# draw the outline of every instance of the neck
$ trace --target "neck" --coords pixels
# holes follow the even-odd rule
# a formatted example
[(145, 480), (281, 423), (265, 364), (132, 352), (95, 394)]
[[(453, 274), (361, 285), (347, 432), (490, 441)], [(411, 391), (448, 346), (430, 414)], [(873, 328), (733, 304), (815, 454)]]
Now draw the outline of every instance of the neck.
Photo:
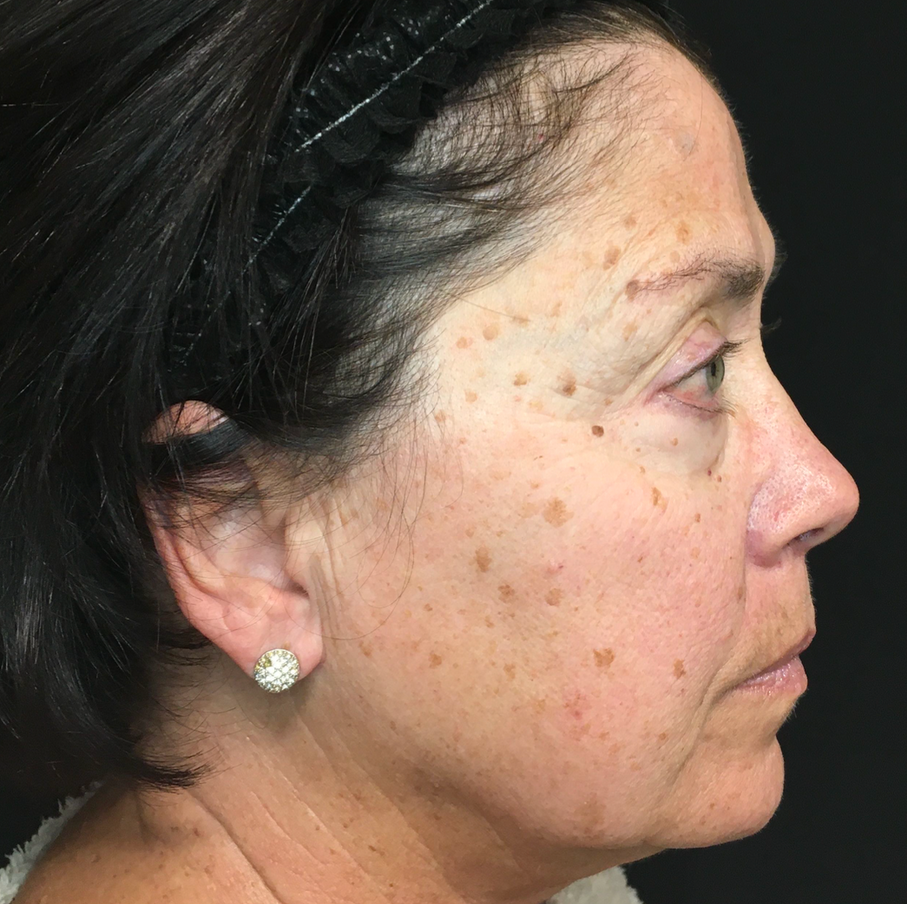
[[(383, 751), (356, 752), (335, 725), (337, 718), (317, 719), (320, 708), (302, 700), (276, 700), (287, 712), (270, 712), (266, 728), (237, 718), (237, 714), (261, 712), (260, 699), (237, 705), (235, 688), (230, 708), (207, 707), (198, 754), (213, 765), (212, 774), (191, 788), (173, 793), (123, 791), (116, 806), (144, 837), (160, 841), (164, 857), (174, 858), (186, 868), (168, 871), (179, 878), (180, 895), (185, 895), (185, 875), (195, 873), (203, 880), (202, 901), (234, 897), (238, 882), (247, 892), (257, 888), (263, 904), (331, 904), (353, 900), (399, 904), (537, 904), (576, 879), (616, 864), (582, 852), (556, 863), (549, 852), (517, 842), (516, 827), (489, 817), (401, 757), (383, 763)], [(217, 724), (216, 712), (231, 713)]]

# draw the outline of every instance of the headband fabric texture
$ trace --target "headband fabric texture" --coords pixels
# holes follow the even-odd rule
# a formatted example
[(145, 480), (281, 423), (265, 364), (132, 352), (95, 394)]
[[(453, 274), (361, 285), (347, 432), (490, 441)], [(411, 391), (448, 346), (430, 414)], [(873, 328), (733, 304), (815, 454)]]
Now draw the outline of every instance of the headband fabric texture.
[[(520, 37), (554, 11), (575, 5), (575, 0), (444, 0), (428, 4), (420, 0), (404, 0), (381, 5), (361, 26), (336, 44), (316, 70), (293, 88), (266, 162), (247, 271), (255, 267), (266, 297), (279, 298), (307, 281), (313, 254), (337, 232), (349, 210), (373, 192), (390, 166), (412, 149), (420, 126), (437, 115), (447, 93), (470, 83), (487, 63), (511, 48)], [(172, 367), (189, 393), (209, 383), (199, 373), (201, 347), (214, 340), (206, 335), (221, 315), (221, 304), (202, 286), (202, 297), (176, 315), (170, 346)], [(262, 309), (233, 328), (263, 335), (268, 311)], [(207, 272), (210, 249), (217, 237), (207, 236), (198, 258), (194, 281)], [(220, 379), (229, 379), (234, 368), (221, 369)]]
[(267, 232), (259, 238), (258, 255), (282, 233), (295, 252), (317, 246), (323, 236), (320, 220), (328, 227), (337, 224), (343, 212), (366, 197), (389, 166), (411, 148), (418, 125), (436, 115), (446, 93), (470, 80), (477, 67), (504, 49), (549, 11), (572, 5), (572, 0), (455, 0), (427, 5), (417, 0), (395, 4), (357, 33), (349, 45), (335, 50), (290, 105), (282, 153), (278, 154), (266, 183), (264, 206), (277, 214)]

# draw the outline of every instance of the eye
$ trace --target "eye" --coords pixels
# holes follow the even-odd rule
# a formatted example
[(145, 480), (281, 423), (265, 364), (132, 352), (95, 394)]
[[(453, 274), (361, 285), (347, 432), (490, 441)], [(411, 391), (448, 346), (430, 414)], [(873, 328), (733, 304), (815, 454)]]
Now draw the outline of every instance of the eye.
[(709, 413), (732, 413), (733, 409), (728, 404), (718, 401), (727, 373), (727, 361), (743, 348), (746, 342), (733, 342), (727, 341), (707, 361), (698, 365), (668, 388), (681, 391), (674, 394), (677, 399), (690, 407)]

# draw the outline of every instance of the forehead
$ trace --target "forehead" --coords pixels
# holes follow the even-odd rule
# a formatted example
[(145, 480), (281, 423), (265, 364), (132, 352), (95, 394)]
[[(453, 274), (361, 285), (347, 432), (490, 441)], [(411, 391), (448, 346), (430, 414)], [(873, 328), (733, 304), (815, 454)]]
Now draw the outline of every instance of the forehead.
[[(764, 270), (771, 270), (774, 241), (749, 186), (745, 157), (735, 123), (721, 98), (691, 62), (673, 49), (658, 46), (631, 50), (627, 65), (632, 77), (622, 80), (619, 105), (607, 99), (584, 122), (570, 170), (575, 179), (563, 203), (554, 208), (540, 250), (499, 280), (469, 295), (448, 311), (439, 326), (462, 335), (494, 336), (494, 343), (479, 343), (491, 357), (485, 363), (491, 368), (511, 365), (506, 355), (550, 357), (552, 367), (580, 366), (588, 353), (619, 380), (657, 352), (702, 301), (703, 284), (691, 281), (679, 291), (640, 292), (641, 287), (673, 284), (668, 275), (689, 269), (704, 258), (746, 259)], [(615, 49), (603, 48), (602, 66), (613, 66)], [(756, 306), (746, 316), (758, 315)]]
[(669, 242), (672, 231), (680, 244), (709, 239), (761, 258), (769, 231), (756, 203), (748, 178), (746, 158), (735, 122), (721, 97), (692, 63), (672, 48), (657, 46), (636, 50), (632, 62), (634, 76), (628, 87), (630, 97), (625, 109), (625, 132), (612, 163), (615, 171), (598, 199), (597, 215), (620, 213), (636, 217), (638, 211), (647, 221), (646, 234), (665, 226), (661, 240)]
[[(533, 317), (535, 302), (558, 296), (557, 308), (567, 320), (571, 306), (579, 313), (591, 297), (599, 313), (634, 295), (634, 287), (658, 282), (660, 277), (683, 269), (708, 256), (746, 259), (771, 269), (775, 241), (750, 189), (743, 147), (735, 123), (722, 99), (692, 63), (672, 48), (660, 46), (631, 49), (626, 65), (632, 76), (622, 81), (623, 100), (617, 106), (606, 98), (600, 113), (589, 117), (582, 127), (586, 132), (575, 145), (572, 173), (579, 175), (564, 204), (553, 210), (557, 228), (547, 230), (546, 244), (530, 262), (499, 284), (496, 301), (503, 303), (502, 312), (520, 319)], [(615, 48), (602, 48), (602, 66), (613, 65)]]

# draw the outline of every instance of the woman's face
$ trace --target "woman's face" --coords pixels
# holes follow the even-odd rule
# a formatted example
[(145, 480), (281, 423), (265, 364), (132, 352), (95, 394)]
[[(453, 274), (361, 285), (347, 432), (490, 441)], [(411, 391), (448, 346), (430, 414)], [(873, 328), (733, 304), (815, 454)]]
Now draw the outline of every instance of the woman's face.
[[(619, 176), (593, 173), (582, 211), (560, 212), (554, 241), (503, 279), (463, 299), (440, 318), (428, 338), (436, 379), (427, 426), (402, 443), (383, 479), (362, 477), (339, 493), (318, 581), (309, 583), (324, 608), (325, 662), (311, 677), (313, 700), (329, 701), (334, 727), (395, 795), (444, 801), (452, 818), (458, 808), (494, 826), (500, 838), (518, 831), (547, 843), (622, 850), (624, 860), (665, 847), (701, 846), (753, 833), (769, 819), (780, 800), (784, 770), (776, 733), (793, 708), (799, 691), (753, 692), (737, 685), (776, 661), (816, 625), (804, 553), (844, 527), (858, 507), (854, 481), (808, 429), (766, 362), (760, 339), (762, 275), (773, 271), (774, 240), (750, 190), (738, 133), (724, 104), (691, 65), (674, 52), (652, 50), (639, 63), (647, 85), (645, 106), (633, 117)], [(708, 366), (725, 341), (745, 343), (733, 356)]]

